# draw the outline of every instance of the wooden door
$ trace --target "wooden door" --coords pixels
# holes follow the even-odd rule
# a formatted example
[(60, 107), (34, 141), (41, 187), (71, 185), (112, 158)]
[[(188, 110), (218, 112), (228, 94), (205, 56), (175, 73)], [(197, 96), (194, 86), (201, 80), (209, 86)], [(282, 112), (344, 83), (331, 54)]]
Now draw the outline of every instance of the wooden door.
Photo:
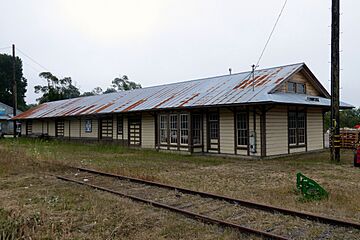
[(141, 146), (141, 116), (132, 116), (134, 117), (129, 117), (128, 122), (128, 142), (129, 146)]

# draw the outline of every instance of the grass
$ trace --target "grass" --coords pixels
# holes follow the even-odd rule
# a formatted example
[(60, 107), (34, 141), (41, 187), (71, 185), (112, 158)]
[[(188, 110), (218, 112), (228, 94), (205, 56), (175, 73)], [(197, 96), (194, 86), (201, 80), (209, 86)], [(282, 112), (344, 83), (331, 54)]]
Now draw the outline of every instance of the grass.
[[(251, 160), (229, 159), (218, 157), (191, 156), (145, 150), (123, 148), (115, 145), (83, 144), (53, 141), (44, 141), (25, 139), (2, 139), (0, 143), (0, 231), (38, 239), (196, 239), (228, 239), (249, 238), (228, 230), (223, 231), (218, 228), (190, 220), (178, 215), (97, 191), (90, 191), (86, 188), (58, 181), (48, 174), (61, 173), (65, 170), (59, 164), (67, 164), (90, 167), (110, 172), (128, 175), (199, 190), (206, 191), (298, 210), (302, 210), (360, 222), (360, 186), (358, 182), (359, 169), (352, 167), (352, 151), (343, 151), (341, 164), (330, 163), (328, 152), (287, 157), (268, 160)], [(300, 172), (319, 182), (331, 194), (328, 200), (305, 202), (300, 200), (300, 196), (295, 190), (296, 172)]]

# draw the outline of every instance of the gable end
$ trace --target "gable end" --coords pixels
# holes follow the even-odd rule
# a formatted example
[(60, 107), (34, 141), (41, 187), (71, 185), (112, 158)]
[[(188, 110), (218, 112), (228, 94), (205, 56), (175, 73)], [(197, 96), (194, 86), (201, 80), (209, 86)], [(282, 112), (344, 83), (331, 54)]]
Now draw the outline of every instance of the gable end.
[(280, 84), (275, 88), (270, 91), (269, 93), (281, 92), (288, 92), (288, 83), (291, 82), (305, 85), (305, 90), (307, 95), (314, 96), (318, 96), (328, 98), (330, 98), (330, 94), (327, 91), (313, 74), (308, 67), (304, 64), (303, 66), (295, 71), (289, 76)]

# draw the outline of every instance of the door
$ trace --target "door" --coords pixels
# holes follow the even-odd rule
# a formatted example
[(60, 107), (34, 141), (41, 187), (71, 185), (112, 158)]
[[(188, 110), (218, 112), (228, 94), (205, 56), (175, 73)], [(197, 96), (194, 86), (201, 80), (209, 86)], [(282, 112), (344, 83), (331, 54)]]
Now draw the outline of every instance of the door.
[(141, 116), (130, 116), (128, 120), (128, 140), (129, 146), (141, 146)]
[(104, 118), (100, 120), (100, 131), (101, 129), (100, 135), (101, 139), (106, 140), (112, 140), (113, 136), (113, 119), (109, 117), (110, 118)]
[(210, 112), (208, 113), (207, 126), (208, 148), (208, 152), (215, 152), (219, 153), (220, 151), (220, 139), (219, 118), (219, 113), (217, 112)]

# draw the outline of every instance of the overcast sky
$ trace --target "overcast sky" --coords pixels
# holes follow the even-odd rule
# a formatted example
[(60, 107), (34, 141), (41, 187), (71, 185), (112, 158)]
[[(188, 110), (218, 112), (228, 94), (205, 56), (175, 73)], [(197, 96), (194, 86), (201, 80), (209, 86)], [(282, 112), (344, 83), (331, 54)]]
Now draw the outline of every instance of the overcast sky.
[[(0, 49), (15, 43), (18, 48), (42, 66), (35, 63), (17, 51), (24, 64), (24, 74), (28, 81), (27, 103), (34, 103), (37, 96), (33, 90), (34, 85), (45, 84), (44, 80), (39, 78), (38, 74), (43, 71), (49, 71), (59, 77), (70, 76), (82, 91), (89, 91), (98, 86), (106, 89), (114, 78), (126, 74), (133, 81), (141, 83), (143, 87), (219, 75), (227, 74), (230, 66), (234, 72), (248, 71), (258, 58), (282, 6), (285, 0), (223, 0), (219, 1), (211, 0), (61, 0), (14, 0), (8, 1), (2, 0), (0, 10)], [(328, 90), (330, 86), (330, 17), (331, 0), (288, 0), (287, 5), (263, 58), (259, 68), (305, 62)], [(360, 13), (360, 1), (352, 0), (343, 0), (341, 4), (341, 99), (360, 107), (360, 84), (357, 71), (360, 66)], [(4, 49), (1, 53), (10, 53), (10, 49)]]

